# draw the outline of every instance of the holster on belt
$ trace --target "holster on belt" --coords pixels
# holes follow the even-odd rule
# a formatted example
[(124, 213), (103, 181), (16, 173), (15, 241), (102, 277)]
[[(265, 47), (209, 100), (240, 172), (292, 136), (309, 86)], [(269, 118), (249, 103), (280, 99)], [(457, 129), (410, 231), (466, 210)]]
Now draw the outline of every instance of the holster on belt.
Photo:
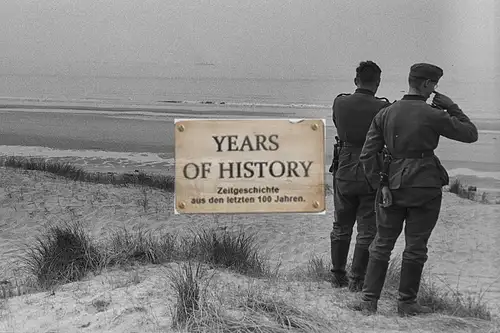
[(335, 136), (336, 143), (334, 144), (333, 155), (333, 160), (331, 165), (328, 171), (334, 175), (338, 169), (339, 162), (340, 146), (340, 140), (338, 136)]
[(386, 146), (382, 151), (383, 159), (383, 165), (382, 170), (380, 173), (380, 188), (384, 187), (389, 185), (389, 172), (390, 164), (392, 160), (392, 157), (390, 153), (387, 148)]

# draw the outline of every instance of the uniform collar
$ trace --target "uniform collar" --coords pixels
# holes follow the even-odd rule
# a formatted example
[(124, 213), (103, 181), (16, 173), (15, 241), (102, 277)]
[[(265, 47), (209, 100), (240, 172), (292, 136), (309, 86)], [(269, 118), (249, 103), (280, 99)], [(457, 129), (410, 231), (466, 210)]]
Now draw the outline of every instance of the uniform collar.
[(428, 99), (424, 97), (425, 96), (411, 94), (407, 94), (403, 96), (402, 100), (418, 100), (425, 101)]
[(376, 94), (372, 91), (367, 89), (361, 88), (357, 88), (355, 91), (355, 93), (360, 93), (369, 95), (373, 96)]

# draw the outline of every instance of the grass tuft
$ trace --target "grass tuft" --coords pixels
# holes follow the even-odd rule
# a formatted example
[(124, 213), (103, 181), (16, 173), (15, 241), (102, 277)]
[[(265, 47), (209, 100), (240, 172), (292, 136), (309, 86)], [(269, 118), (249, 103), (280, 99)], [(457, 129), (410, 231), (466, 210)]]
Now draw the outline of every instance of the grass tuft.
[(261, 256), (256, 247), (256, 236), (253, 234), (246, 234), (242, 231), (236, 233), (232, 233), (215, 229), (206, 229), (194, 233), (194, 236), (189, 243), (188, 257), (195, 257), (213, 266), (220, 268), (227, 268), (239, 273), (251, 276), (265, 276), (269, 271), (267, 265), (267, 261)]
[[(318, 318), (287, 303), (283, 300), (268, 296), (261, 295), (253, 293), (254, 294), (249, 294), (245, 301), (245, 306), (252, 311), (257, 313), (261, 313), (270, 318), (282, 328), (290, 330), (291, 329), (297, 332), (321, 332), (320, 325), (322, 321)], [(323, 327), (324, 330), (327, 327)]]
[(178, 248), (175, 236), (169, 233), (161, 231), (139, 229), (138, 231), (132, 233), (125, 228), (114, 231), (107, 245), (105, 250), (107, 261), (107, 265), (119, 265), (132, 264), (136, 262), (144, 264), (159, 264), (169, 262), (182, 255), (178, 252)]
[[(307, 276), (311, 279), (316, 282), (326, 281), (327, 282), (333, 282), (333, 278), (331, 270), (333, 265), (327, 263), (322, 257), (313, 256), (308, 262), (307, 269)], [(347, 270), (350, 268), (346, 268)]]
[(189, 332), (222, 332), (227, 333), (238, 332), (243, 333), (258, 332), (267, 333), (290, 332), (326, 332), (332, 327), (325, 319), (301, 310), (291, 305), (286, 301), (276, 296), (265, 295), (253, 287), (249, 289), (235, 291), (228, 288), (219, 288), (217, 293), (208, 293), (208, 283), (205, 288), (200, 286), (200, 280), (189, 266), (184, 266), (181, 270), (175, 273), (173, 286), (178, 298), (174, 315), (173, 328), (182, 329)]
[(28, 247), (25, 259), (26, 266), (42, 288), (47, 288), (57, 283), (66, 283), (76, 281), (82, 279), (89, 272), (100, 268), (101, 259), (101, 255), (97, 248), (93, 245), (81, 226), (77, 223), (49, 227), (45, 234), (36, 238), (36, 243), (32, 246)]
[(177, 301), (175, 306), (175, 310), (173, 314), (173, 320), (172, 324), (173, 328), (177, 328), (187, 324), (186, 323), (194, 316), (194, 313), (200, 309), (200, 279), (203, 277), (204, 273), (200, 263), (197, 264), (194, 272), (191, 262), (182, 264), (180, 269), (170, 274), (169, 276), (172, 287), (176, 293), (177, 297)]

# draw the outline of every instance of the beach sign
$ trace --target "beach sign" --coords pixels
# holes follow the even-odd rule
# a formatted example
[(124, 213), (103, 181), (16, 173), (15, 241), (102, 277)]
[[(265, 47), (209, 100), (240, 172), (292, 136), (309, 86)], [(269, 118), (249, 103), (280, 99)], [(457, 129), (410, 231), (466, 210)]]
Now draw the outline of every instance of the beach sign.
[(277, 119), (175, 119), (175, 214), (196, 213), (325, 213), (325, 186), (324, 182), (325, 164), (325, 119), (309, 119), (299, 120)]

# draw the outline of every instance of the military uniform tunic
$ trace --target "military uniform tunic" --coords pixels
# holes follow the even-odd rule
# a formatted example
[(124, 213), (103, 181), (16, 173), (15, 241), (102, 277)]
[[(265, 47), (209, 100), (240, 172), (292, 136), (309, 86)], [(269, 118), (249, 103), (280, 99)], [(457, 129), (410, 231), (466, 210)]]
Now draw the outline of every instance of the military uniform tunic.
[(405, 233), (406, 245), (402, 258), (423, 265), (427, 260), (427, 242), (436, 223), (440, 212), (443, 186), (449, 183), (449, 175), (434, 152), (438, 145), (440, 136), (469, 144), (478, 140), (477, 128), (455, 103), (445, 111), (434, 108), (426, 103), (425, 98), (417, 95), (405, 95), (402, 99), (383, 109), (375, 117), (368, 132), (364, 146), (360, 155), (360, 160), (372, 187), (379, 187), (381, 165), (378, 154), (385, 145), (392, 156), (389, 171), (389, 185), (393, 198), (393, 204), (385, 209), (376, 203), (377, 223), (378, 233), (370, 248), (370, 256), (377, 260), (388, 261), (395, 243), (403, 228), (403, 221), (406, 221)]
[(354, 225), (357, 220), (358, 232), (356, 246), (367, 249), (376, 234), (374, 203), (376, 191), (370, 187), (359, 159), (359, 155), (372, 121), (381, 108), (390, 104), (387, 99), (375, 97), (373, 91), (357, 88), (353, 94), (341, 94), (336, 97), (332, 107), (333, 113), (332, 117), (339, 137), (343, 144), (339, 156), (339, 165), (335, 175), (334, 190), (335, 219), (331, 236), (332, 242), (339, 241), (350, 242)]

